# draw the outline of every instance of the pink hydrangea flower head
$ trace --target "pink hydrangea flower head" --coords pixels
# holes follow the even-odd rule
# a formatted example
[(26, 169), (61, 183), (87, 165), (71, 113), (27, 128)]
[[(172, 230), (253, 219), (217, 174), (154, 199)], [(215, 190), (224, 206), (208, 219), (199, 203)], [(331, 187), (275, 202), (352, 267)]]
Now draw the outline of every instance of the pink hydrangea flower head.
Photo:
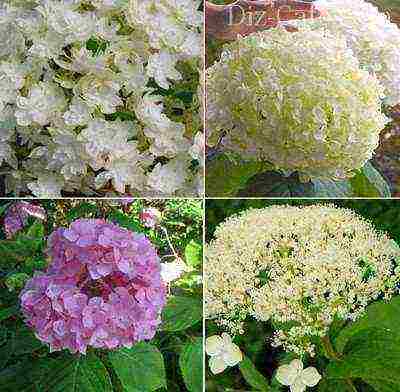
[(19, 201), (14, 204), (8, 208), (7, 212), (4, 219), (4, 228), (7, 238), (11, 238), (15, 233), (23, 229), (27, 223), (29, 217), (34, 217), (42, 220), (46, 220), (46, 212), (43, 207), (24, 201)]
[(139, 216), (142, 223), (145, 227), (152, 228), (156, 227), (160, 222), (161, 220), (161, 213), (158, 209), (154, 208), (145, 208), (147, 209), (143, 209)]
[(73, 352), (85, 353), (88, 346), (111, 349), (122, 347), (130, 347), (138, 341), (152, 339), (161, 321), (160, 315), (166, 300), (166, 287), (161, 278), (160, 263), (156, 250), (149, 240), (142, 234), (135, 233), (100, 219), (80, 219), (73, 222), (69, 228), (59, 228), (50, 236), (48, 253), (52, 261), (45, 273), (35, 275), (26, 285), (21, 294), (21, 305), (27, 324), (35, 330), (39, 339), (49, 344), (52, 351), (66, 348)]

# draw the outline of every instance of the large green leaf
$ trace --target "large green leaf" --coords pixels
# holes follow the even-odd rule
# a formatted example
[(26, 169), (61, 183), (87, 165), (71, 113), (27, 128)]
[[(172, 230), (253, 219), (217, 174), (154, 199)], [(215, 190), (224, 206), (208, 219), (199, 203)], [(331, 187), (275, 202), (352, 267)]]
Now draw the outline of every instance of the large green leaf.
[(387, 198), (391, 197), (390, 187), (382, 176), (373, 166), (370, 162), (367, 162), (363, 168), (357, 172), (355, 176), (350, 179), (351, 186), (355, 197), (378, 197)]
[(179, 362), (185, 384), (187, 388), (190, 392), (202, 392), (203, 388), (203, 339), (199, 337), (193, 342), (188, 343), (184, 346), (180, 355)]
[(0, 373), (0, 384), (3, 392), (22, 392), (35, 391), (58, 392), (112, 392), (113, 390), (110, 377), (105, 367), (98, 357), (93, 353), (89, 352), (86, 356), (80, 356), (64, 355), (54, 360), (47, 358), (40, 360), (23, 362), (7, 368)]
[(400, 297), (393, 297), (389, 302), (379, 301), (368, 306), (364, 315), (358, 320), (350, 324), (342, 330), (334, 342), (336, 350), (341, 353), (344, 349), (347, 343), (352, 336), (361, 332), (361, 331), (373, 328), (384, 328), (394, 334), (400, 335), (399, 324), (400, 326)]
[(3, 309), (0, 310), (0, 321), (2, 321), (9, 318), (9, 317), (14, 316), (18, 314), (19, 309), (17, 305), (13, 306)]
[(353, 196), (349, 181), (315, 180), (304, 183), (300, 181), (297, 172), (287, 177), (278, 172), (268, 171), (255, 176), (249, 181), (244, 190), (240, 191), (239, 196), (269, 197), (348, 197)]
[(236, 196), (241, 189), (245, 187), (249, 179), (261, 172), (270, 169), (269, 165), (265, 163), (254, 161), (244, 161), (237, 157), (232, 155), (221, 154), (211, 159), (207, 164), (206, 191), (207, 195), (211, 197), (231, 197)]
[(109, 358), (117, 375), (121, 382), (124, 388), (128, 392), (150, 392), (166, 386), (166, 377), (163, 358), (161, 354), (157, 348), (150, 344), (141, 342), (136, 344), (130, 349), (124, 348), (109, 354)]
[(257, 391), (264, 391), (266, 392), (271, 390), (270, 386), (267, 380), (256, 368), (249, 358), (245, 357), (239, 364), (239, 368), (244, 378), (249, 385)]
[(361, 379), (366, 383), (371, 382), (375, 385), (378, 392), (385, 391), (390, 387), (391, 392), (400, 392), (400, 335), (384, 328), (369, 328), (371, 329), (362, 330), (352, 336), (347, 343), (341, 360), (337, 361), (332, 361), (328, 366), (325, 376), (331, 379)]
[(173, 296), (169, 298), (167, 305), (164, 308), (162, 314), (162, 329), (165, 331), (179, 331), (190, 327), (196, 324), (202, 320), (202, 303), (200, 299), (186, 296)]

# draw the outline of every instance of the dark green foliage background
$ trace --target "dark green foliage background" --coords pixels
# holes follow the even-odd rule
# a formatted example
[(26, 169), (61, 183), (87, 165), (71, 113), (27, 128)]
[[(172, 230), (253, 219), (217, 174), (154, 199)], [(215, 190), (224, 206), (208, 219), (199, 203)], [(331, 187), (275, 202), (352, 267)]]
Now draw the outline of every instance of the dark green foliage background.
[[(34, 219), (30, 220), (26, 228), (7, 241), (2, 224), (0, 231), (0, 392), (38, 391), (115, 392), (180, 391), (200, 392), (202, 387), (202, 356), (198, 349), (202, 342), (202, 290), (200, 278), (202, 260), (203, 204), (200, 200), (177, 200), (155, 201), (135, 200), (128, 206), (123, 206), (118, 200), (57, 200), (41, 200), (33, 202), (43, 206), (47, 212), (48, 219), (44, 224)], [(148, 343), (139, 343), (130, 350), (123, 349), (114, 351), (89, 349), (86, 356), (73, 355), (66, 351), (50, 353), (48, 347), (42, 344), (24, 324), (19, 309), (18, 295), (20, 288), (10, 292), (5, 281), (17, 273), (24, 273), (32, 277), (34, 271), (45, 269), (49, 261), (45, 254), (47, 236), (57, 227), (65, 227), (78, 218), (104, 218), (136, 232), (144, 232), (157, 248), (162, 261), (173, 261), (172, 251), (162, 230), (145, 228), (140, 221), (139, 214), (145, 206), (158, 208), (162, 213), (161, 225), (166, 228), (175, 251), (193, 269), (170, 286), (170, 298), (162, 316), (163, 322), (155, 338)], [(0, 203), (1, 221), (6, 210), (13, 202), (3, 199)], [(187, 360), (180, 364), (180, 357), (184, 351)]]

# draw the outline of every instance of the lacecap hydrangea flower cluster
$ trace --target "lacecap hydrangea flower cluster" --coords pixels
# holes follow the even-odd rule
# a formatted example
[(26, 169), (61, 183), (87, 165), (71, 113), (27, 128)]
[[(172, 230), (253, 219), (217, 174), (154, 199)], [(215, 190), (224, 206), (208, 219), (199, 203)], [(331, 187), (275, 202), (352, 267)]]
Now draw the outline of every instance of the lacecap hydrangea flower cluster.
[(272, 344), (301, 355), (314, 353), (313, 339), (326, 335), (334, 319), (355, 320), (361, 316), (370, 302), (379, 298), (389, 299), (393, 293), (397, 293), (400, 281), (400, 247), (385, 234), (377, 232), (372, 225), (351, 211), (327, 205), (302, 207), (280, 206), (249, 210), (229, 218), (217, 228), (214, 239), (206, 248), (207, 269), (205, 273), (205, 317), (214, 319), (233, 333), (243, 333), (245, 317), (250, 316), (262, 322), (270, 321), (276, 330)]
[(88, 347), (112, 349), (124, 346), (131, 347), (135, 342), (152, 339), (161, 320), (160, 313), (166, 301), (166, 287), (160, 276), (160, 263), (155, 249), (149, 240), (143, 235), (132, 232), (100, 219), (79, 219), (72, 223), (70, 228), (58, 228), (49, 238), (49, 254), (51, 261), (46, 273), (38, 273), (28, 281), (20, 296), (22, 310), (27, 324), (34, 329), (37, 337), (42, 341), (50, 345), (52, 351), (64, 349), (85, 354)]
[(281, 28), (277, 28), (240, 39), (225, 47), (220, 60), (207, 70), (207, 109), (208, 145), (219, 145), (223, 150), (235, 152), (248, 159), (266, 160), (285, 173), (296, 171), (307, 178), (342, 179), (352, 176), (355, 169), (361, 168), (372, 156), (379, 143), (379, 134), (388, 120), (381, 111), (382, 88), (375, 77), (359, 67), (359, 62), (347, 45), (345, 39), (325, 32), (308, 30), (290, 33)]
[(55, 197), (63, 194), (100, 195), (131, 193), (137, 195), (196, 195), (202, 192), (201, 172), (197, 162), (203, 154), (203, 137), (197, 126), (198, 99), (196, 93), (187, 111), (193, 115), (192, 121), (166, 111), (165, 90), (171, 91), (184, 78), (192, 78), (185, 84), (196, 83), (202, 48), (201, 30), (202, 13), (198, 11), (200, 2), (196, 0), (37, 0), (30, 1), (6, 0), (0, 4), (0, 164), (7, 165), (6, 190), (17, 195), (31, 193), (39, 197)]
[(321, 18), (297, 21), (291, 23), (298, 27), (318, 29), (337, 35), (345, 37), (348, 46), (360, 61), (360, 66), (376, 76), (384, 88), (385, 98), (384, 102), (388, 105), (396, 105), (400, 103), (400, 29), (396, 24), (391, 22), (389, 16), (381, 12), (372, 3), (362, 0), (319, 0), (315, 3), (326, 9), (326, 16)]

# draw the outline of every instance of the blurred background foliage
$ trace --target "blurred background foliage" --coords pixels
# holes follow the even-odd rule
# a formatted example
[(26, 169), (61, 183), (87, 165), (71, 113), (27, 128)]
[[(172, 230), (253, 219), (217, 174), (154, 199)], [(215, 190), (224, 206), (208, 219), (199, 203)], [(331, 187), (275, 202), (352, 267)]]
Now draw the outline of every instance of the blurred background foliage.
[[(185, 391), (202, 392), (202, 289), (201, 280), (203, 225), (203, 201), (180, 199), (172, 200), (89, 200), (36, 200), (31, 202), (44, 208), (47, 215), (45, 222), (30, 217), (25, 228), (7, 239), (3, 224), (4, 216), (16, 200), (0, 200), (1, 225), (0, 230), (0, 392), (19, 392), (23, 391), (40, 392), (110, 392)], [(24, 323), (19, 308), (18, 296), (26, 281), (37, 271), (44, 270), (49, 262), (46, 252), (48, 235), (58, 227), (66, 227), (77, 218), (102, 218), (133, 231), (143, 233), (148, 236), (157, 249), (162, 262), (175, 261), (174, 252), (184, 261), (189, 270), (169, 285), (169, 299), (162, 315), (163, 322), (153, 340), (148, 343), (139, 343), (140, 349), (135, 353), (135, 345), (130, 353), (132, 362), (121, 354), (118, 361), (119, 350), (111, 352), (117, 355), (112, 356), (108, 350), (90, 349), (87, 356), (72, 355), (66, 350), (50, 353), (48, 347), (36, 338), (33, 333)], [(158, 209), (161, 213), (160, 226), (153, 228), (144, 227), (139, 213), (150, 207)], [(90, 378), (85, 378), (84, 369), (94, 371)], [(170, 245), (162, 227), (166, 229), (173, 249)], [(129, 377), (122, 377), (124, 370)], [(77, 372), (78, 367), (83, 373)]]
[[(251, 208), (262, 208), (274, 205), (284, 205), (301, 206), (321, 204), (332, 204), (338, 207), (351, 209), (373, 223), (376, 229), (385, 232), (400, 245), (400, 200), (358, 199), (322, 199), (318, 200), (304, 199), (207, 199), (206, 203), (206, 242), (210, 241), (213, 237), (216, 227), (228, 217)], [(257, 322), (249, 317), (245, 322), (245, 334), (236, 336), (235, 341), (245, 355), (256, 367), (249, 372), (248, 363), (226, 369), (222, 374), (212, 375), (206, 363), (206, 379), (207, 391), (213, 392), (234, 391), (241, 392), (257, 390), (254, 385), (262, 377), (270, 381), (276, 368), (294, 358), (292, 354), (286, 353), (279, 348), (271, 347), (269, 338), (272, 336), (273, 330), (270, 323)], [(206, 325), (206, 337), (222, 333), (221, 328), (208, 319)], [(270, 387), (265, 389), (271, 392), (287, 391), (287, 387), (280, 386), (273, 377)], [(326, 364), (322, 358), (308, 360), (307, 365), (323, 368)], [(360, 382), (357, 386), (357, 392), (373, 392), (374, 390), (369, 386)], [(336, 384), (325, 390), (323, 386), (316, 387), (315, 390), (334, 392), (343, 390)]]

